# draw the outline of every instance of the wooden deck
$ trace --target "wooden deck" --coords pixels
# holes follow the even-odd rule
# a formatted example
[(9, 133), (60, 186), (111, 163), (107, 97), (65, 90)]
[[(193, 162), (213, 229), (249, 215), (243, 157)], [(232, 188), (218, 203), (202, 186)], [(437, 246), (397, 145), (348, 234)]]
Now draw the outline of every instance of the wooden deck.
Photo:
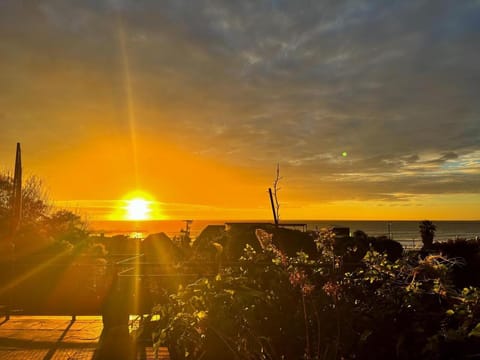
[[(73, 322), (71, 317), (61, 316), (13, 316), (8, 320), (1, 319), (0, 324), (0, 360), (87, 360), (93, 359), (102, 333), (103, 325), (101, 316), (79, 316)], [(140, 359), (155, 359), (152, 348), (146, 348), (143, 355), (137, 354)], [(169, 359), (168, 350), (162, 347), (158, 359), (163, 360)]]

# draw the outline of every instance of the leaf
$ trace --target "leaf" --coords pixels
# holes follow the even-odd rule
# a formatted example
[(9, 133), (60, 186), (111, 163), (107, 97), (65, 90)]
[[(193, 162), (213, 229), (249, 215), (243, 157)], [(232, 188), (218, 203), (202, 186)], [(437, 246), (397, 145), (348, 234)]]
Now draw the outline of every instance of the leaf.
[(474, 329), (472, 329), (468, 335), (470, 337), (480, 337), (480, 323), (477, 323), (477, 324)]
[(200, 319), (200, 320), (205, 318), (206, 316), (207, 318), (207, 313), (204, 311), (197, 311), (199, 312), (195, 312), (197, 313), (195, 314), (198, 319)]
[(217, 252), (217, 254), (219, 254), (223, 253), (223, 246), (220, 244), (216, 242), (212, 243), (213, 246)]

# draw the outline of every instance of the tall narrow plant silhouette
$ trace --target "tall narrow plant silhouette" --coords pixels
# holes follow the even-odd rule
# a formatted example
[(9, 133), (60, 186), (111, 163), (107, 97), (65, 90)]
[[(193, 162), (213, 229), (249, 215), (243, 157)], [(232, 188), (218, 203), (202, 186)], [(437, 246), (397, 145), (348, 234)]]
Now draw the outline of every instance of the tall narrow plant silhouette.
[(423, 244), (423, 249), (427, 249), (431, 248), (435, 234), (436, 230), (436, 226), (432, 222), (428, 220), (423, 220), (419, 225), (419, 229)]
[(13, 186), (11, 200), (11, 241), (14, 242), (14, 237), (21, 219), (22, 207), (22, 171), (21, 154), (21, 150), (20, 143), (17, 143), (16, 152), (15, 169), (13, 181)]

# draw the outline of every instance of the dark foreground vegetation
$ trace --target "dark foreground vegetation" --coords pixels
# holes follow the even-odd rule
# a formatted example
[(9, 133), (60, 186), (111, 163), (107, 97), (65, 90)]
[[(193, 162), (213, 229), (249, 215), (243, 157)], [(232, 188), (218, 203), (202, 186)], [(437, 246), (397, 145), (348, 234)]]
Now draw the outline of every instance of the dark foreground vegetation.
[[(258, 230), (257, 235), (263, 247), (256, 249), (248, 243), (239, 262), (221, 269), (216, 276), (202, 278), (181, 287), (155, 307), (145, 330), (153, 328), (154, 344), (168, 346), (172, 359), (216, 359), (220, 358), (241, 359), (459, 359), (480, 357), (480, 292), (476, 285), (480, 276), (478, 272), (464, 277), (466, 265), (466, 259), (474, 262), (472, 255), (462, 252), (467, 258), (456, 257), (454, 243), (434, 244), (433, 248), (408, 253), (391, 262), (387, 253), (382, 254), (372, 248), (366, 251), (359, 250), (363, 243), (350, 238), (340, 252), (338, 239), (332, 231), (325, 231), (314, 242), (318, 251), (313, 258), (302, 252), (294, 256), (288, 256), (273, 244), (273, 235), (264, 230)], [(458, 241), (459, 249), (468, 248), (471, 254), (480, 255), (479, 243), (472, 241)], [(364, 235), (358, 231), (356, 238), (361, 241)]]

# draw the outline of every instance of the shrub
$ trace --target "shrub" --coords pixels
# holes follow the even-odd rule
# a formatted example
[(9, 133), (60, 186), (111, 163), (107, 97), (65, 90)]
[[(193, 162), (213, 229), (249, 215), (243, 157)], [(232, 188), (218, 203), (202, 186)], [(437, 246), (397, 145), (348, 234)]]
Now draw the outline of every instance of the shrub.
[(239, 264), (225, 268), (215, 278), (202, 278), (189, 285), (180, 287), (177, 293), (171, 295), (165, 304), (156, 306), (152, 316), (155, 328), (154, 341), (156, 346), (165, 345), (169, 347), (172, 359), (216, 359), (220, 353), (223, 358), (242, 359), (382, 359), (389, 358), (412, 359), (461, 358), (475, 354), (480, 336), (480, 292), (476, 287), (458, 291), (450, 282), (451, 262), (439, 256), (431, 256), (421, 259), (415, 254), (400, 259), (393, 263), (386, 256), (374, 251), (368, 251), (360, 266), (346, 273), (341, 269), (342, 257), (335, 254), (331, 235), (327, 232), (317, 240), (319, 255), (314, 261), (302, 252), (290, 258), (267, 242), (264, 251), (256, 251), (248, 245)]

